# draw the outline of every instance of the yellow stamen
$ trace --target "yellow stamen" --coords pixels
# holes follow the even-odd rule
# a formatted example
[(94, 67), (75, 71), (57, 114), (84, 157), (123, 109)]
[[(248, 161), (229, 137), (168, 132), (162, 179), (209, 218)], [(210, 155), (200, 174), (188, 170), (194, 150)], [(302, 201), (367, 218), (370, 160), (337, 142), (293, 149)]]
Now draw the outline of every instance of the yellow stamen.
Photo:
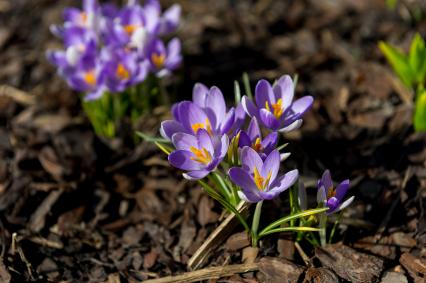
[(195, 134), (197, 133), (199, 129), (204, 129), (211, 135), (213, 134), (210, 122), (208, 118), (207, 117), (205, 123), (196, 123), (191, 125), (192, 129)]
[(195, 147), (191, 146), (190, 149), (190, 150), (194, 155), (195, 156), (190, 159), (203, 164), (206, 165), (210, 163), (212, 159), (212, 157), (208, 150), (204, 148), (201, 149), (201, 150)]
[(125, 25), (124, 28), (125, 32), (129, 35), (133, 34), (133, 32), (139, 27), (136, 25)]
[(329, 199), (333, 197), (335, 197), (336, 193), (336, 191), (332, 188), (334, 187), (332, 187), (328, 189), (327, 195), (327, 199)]
[(260, 152), (262, 150), (261, 139), (258, 137), (255, 141), (255, 143), (253, 143), (252, 147), (255, 151)]
[[(270, 107), (268, 102), (266, 100), (265, 104), (265, 108), (270, 112), (273, 113), (274, 116), (278, 119), (282, 116), (283, 112), (282, 105), (282, 100), (281, 98), (275, 103), (270, 105), (272, 106)], [(272, 107), (272, 112), (271, 110)]]
[(128, 70), (125, 68), (123, 64), (119, 63), (116, 69), (116, 75), (119, 79), (124, 80), (128, 80), (130, 78), (130, 74)]
[(256, 185), (258, 189), (263, 191), (269, 182), (270, 179), (272, 174), (272, 171), (269, 171), (266, 180), (264, 178), (259, 172), (256, 166), (254, 169), (254, 180)]
[(164, 65), (165, 61), (166, 58), (164, 54), (159, 54), (153, 53), (151, 56), (152, 61), (155, 66), (159, 69), (160, 68)]
[(89, 71), (84, 74), (84, 80), (87, 84), (92, 86), (96, 85), (96, 77), (94, 71)]
[(81, 20), (83, 24), (86, 24), (88, 19), (88, 16), (86, 12), (81, 12), (80, 14)]

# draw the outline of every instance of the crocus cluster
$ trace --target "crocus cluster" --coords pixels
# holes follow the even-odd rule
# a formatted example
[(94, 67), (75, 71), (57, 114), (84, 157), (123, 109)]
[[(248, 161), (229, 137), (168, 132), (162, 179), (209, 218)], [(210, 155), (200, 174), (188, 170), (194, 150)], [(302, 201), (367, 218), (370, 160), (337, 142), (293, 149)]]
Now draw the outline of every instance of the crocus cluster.
[[(287, 132), (300, 127), (303, 114), (312, 106), (313, 98), (309, 95), (293, 101), (294, 90), (293, 80), (285, 74), (273, 86), (265, 80), (258, 81), (255, 91), (255, 104), (246, 95), (236, 107), (227, 108), (223, 94), (218, 87), (209, 88), (198, 82), (194, 87), (192, 101), (183, 101), (176, 104), (172, 107), (173, 119), (162, 122), (160, 132), (163, 138), (171, 141), (175, 149), (169, 156), (169, 161), (172, 166), (187, 171), (183, 176), (191, 180), (198, 180), (207, 176), (212, 172), (221, 171), (239, 188), (238, 194), (239, 198), (248, 202), (256, 202), (273, 199), (294, 184), (298, 178), (298, 170), (293, 170), (281, 175), (279, 171), (281, 161), (287, 157), (288, 153), (281, 154), (277, 148), (279, 132)], [(239, 161), (231, 163), (226, 159), (230, 150), (236, 150)], [(247, 128), (244, 127), (248, 117), (250, 120)]]
[(146, 0), (143, 6), (136, 0), (129, 0), (125, 7), (119, 8), (111, 4), (100, 4), (95, 0), (83, 0), (83, 9), (69, 8), (64, 10), (64, 24), (60, 26), (52, 26), (50, 31), (63, 40), (64, 50), (56, 51), (48, 51), (47, 56), (50, 62), (57, 67), (59, 73), (73, 89), (85, 93), (87, 100), (94, 100), (100, 97), (107, 91), (114, 93), (121, 92), (129, 87), (143, 82), (149, 73), (154, 74), (159, 77), (165, 76), (178, 67), (182, 59), (180, 42), (178, 38), (171, 39), (167, 44), (160, 38), (175, 31), (179, 23), (181, 9), (179, 5), (174, 5), (162, 13), (158, 0)]

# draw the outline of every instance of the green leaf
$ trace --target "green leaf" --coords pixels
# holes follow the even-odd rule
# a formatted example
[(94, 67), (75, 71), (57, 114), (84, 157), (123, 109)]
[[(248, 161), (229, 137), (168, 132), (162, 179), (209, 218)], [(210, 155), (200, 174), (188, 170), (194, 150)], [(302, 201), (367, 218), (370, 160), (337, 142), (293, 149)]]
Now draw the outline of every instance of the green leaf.
[(267, 231), (259, 234), (259, 238), (260, 238), (273, 233), (288, 232), (316, 232), (320, 230), (319, 228), (307, 227), (303, 227), (303, 226), (301, 227), (290, 227), (278, 228), (270, 230)]
[(411, 68), (407, 58), (403, 52), (388, 44), (383, 41), (379, 42), (379, 47), (382, 52), (396, 73), (404, 84), (409, 87), (413, 88), (413, 83), (415, 79), (415, 74)]
[(212, 198), (216, 200), (225, 208), (229, 211), (233, 213), (244, 227), (246, 231), (250, 231), (250, 229), (247, 223), (244, 218), (233, 205), (228, 202), (219, 194), (205, 182), (201, 180), (198, 180), (198, 182)]
[(281, 225), (294, 219), (300, 218), (313, 215), (324, 212), (328, 210), (327, 206), (326, 208), (321, 208), (306, 210), (302, 212), (298, 213), (288, 216), (282, 218), (275, 221), (262, 230), (259, 234), (260, 235), (264, 234), (265, 233), (269, 230), (275, 229), (277, 227)]
[(167, 155), (169, 155), (173, 150), (172, 148), (166, 145), (159, 142), (154, 142), (155, 145)]
[(419, 91), (418, 95), (417, 96), (415, 105), (414, 122), (414, 127), (417, 132), (422, 132), (426, 131), (426, 90), (422, 89), (424, 90)]
[(235, 102), (236, 104), (240, 103), (241, 99), (241, 91), (240, 86), (238, 82), (239, 81), (234, 81), (234, 96)]
[(398, 1), (399, 0), (386, 0), (386, 5), (389, 10), (394, 10)]
[(249, 77), (247, 73), (243, 73), (243, 87), (244, 85), (245, 92), (249, 99), (253, 100), (253, 95), (251, 90)]
[(415, 76), (415, 81), (418, 85), (423, 83), (425, 79), (426, 61), (426, 54), (425, 43), (421, 36), (417, 33), (414, 37), (411, 43), (409, 54), (409, 63), (412, 71), (414, 72)]
[(171, 142), (168, 140), (163, 138), (159, 138), (151, 136), (141, 132), (137, 131), (136, 130), (136, 134), (143, 139), (149, 142), (156, 142), (169, 144)]

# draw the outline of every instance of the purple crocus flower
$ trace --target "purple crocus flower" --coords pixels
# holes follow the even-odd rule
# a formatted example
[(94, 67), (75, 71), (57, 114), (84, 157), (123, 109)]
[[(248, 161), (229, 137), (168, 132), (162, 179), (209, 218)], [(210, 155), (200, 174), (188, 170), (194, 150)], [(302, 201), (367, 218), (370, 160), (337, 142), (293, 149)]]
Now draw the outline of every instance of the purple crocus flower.
[(349, 179), (342, 181), (335, 189), (332, 180), (329, 170), (326, 170), (323, 174), (321, 179), (318, 181), (317, 188), (318, 186), (317, 199), (318, 203), (326, 205), (330, 209), (326, 212), (329, 214), (337, 212), (345, 208), (353, 202), (354, 196), (344, 201), (343, 200), (349, 188), (350, 184)]
[(208, 132), (203, 129), (197, 131), (196, 136), (184, 133), (175, 133), (172, 138), (172, 142), (177, 150), (171, 153), (168, 158), (170, 164), (177, 168), (188, 171), (189, 172), (182, 174), (186, 179), (193, 180), (201, 179), (208, 175), (211, 171), (215, 170), (217, 166), (223, 159), (227, 152), (229, 141), (227, 135), (224, 135), (218, 138), (217, 142), (215, 142)]
[(181, 11), (181, 6), (178, 4), (174, 4), (164, 12), (160, 19), (159, 24), (159, 34), (164, 35), (174, 32), (177, 28), (179, 24), (180, 17)]
[(87, 60), (87, 57), (92, 57), (96, 56), (97, 50), (97, 44), (94, 33), (89, 30), (80, 27), (72, 26), (74, 27), (63, 28), (61, 35), (63, 38), (65, 50), (55, 51), (48, 51), (47, 56), (48, 60), (62, 70), (68, 67), (73, 67), (79, 64), (83, 61)]
[(105, 63), (105, 67), (106, 85), (110, 91), (115, 92), (119, 92), (123, 91), (127, 88), (144, 80), (147, 74), (148, 65), (146, 61), (139, 62), (137, 59), (135, 54), (131, 52), (127, 52), (123, 50), (119, 50), (112, 54), (108, 61)]
[(111, 46), (115, 45), (130, 48), (135, 48), (141, 50), (146, 46), (149, 38), (155, 35), (158, 24), (158, 18), (156, 21), (155, 17), (147, 16), (149, 15), (138, 3), (130, 3), (120, 11), (114, 21), (109, 23), (111, 32), (105, 35), (106, 42)]
[(257, 117), (260, 122), (266, 127), (274, 131), (287, 132), (299, 128), (302, 123), (302, 115), (312, 106), (313, 100), (313, 96), (305, 96), (293, 102), (294, 90), (293, 80), (287, 75), (283, 75), (276, 83), (273, 87), (265, 80), (260, 80), (257, 84), (255, 91), (255, 100), (256, 104), (253, 102), (246, 96), (242, 97), (242, 103), (247, 114), (251, 117)]
[(172, 108), (172, 113), (175, 120), (166, 120), (161, 123), (160, 133), (164, 138), (169, 139), (177, 132), (183, 132), (189, 134), (195, 135), (199, 129), (204, 129), (212, 136), (220, 136), (228, 133), (233, 125), (235, 116), (233, 107), (227, 112), (225, 101), (222, 93), (219, 88), (214, 86), (209, 89), (204, 85), (198, 82), (194, 87), (193, 92), (193, 102), (189, 101), (185, 101), (175, 104)]
[(298, 170), (292, 170), (283, 175), (278, 177), (278, 173), (280, 165), (280, 155), (277, 149), (268, 154), (264, 162), (256, 151), (250, 147), (244, 147), (241, 152), (241, 157), (242, 167), (234, 167), (230, 169), (228, 173), (232, 181), (240, 187), (242, 191), (238, 192), (240, 198), (248, 202), (258, 202), (264, 200), (270, 200), (276, 197), (295, 183), (298, 177)]
[(257, 119), (253, 117), (248, 127), (247, 131), (240, 131), (239, 142), (239, 147), (242, 148), (248, 146), (254, 149), (260, 155), (263, 160), (275, 149), (278, 141), (278, 132), (273, 132), (268, 135), (263, 139)]
[(182, 60), (181, 51), (181, 44), (179, 38), (173, 38), (168, 44), (166, 48), (163, 42), (159, 39), (155, 39), (148, 44), (146, 48), (146, 57), (150, 64), (151, 71), (155, 73), (159, 77), (163, 77), (169, 74), (171, 71), (176, 69), (180, 64)]
[(98, 17), (97, 12), (98, 14), (99, 6), (97, 0), (83, 0), (83, 9), (81, 10), (77, 8), (64, 8), (64, 17), (65, 21), (64, 25), (65, 27), (70, 26), (77, 26), (85, 28), (94, 28), (96, 25), (96, 21)]

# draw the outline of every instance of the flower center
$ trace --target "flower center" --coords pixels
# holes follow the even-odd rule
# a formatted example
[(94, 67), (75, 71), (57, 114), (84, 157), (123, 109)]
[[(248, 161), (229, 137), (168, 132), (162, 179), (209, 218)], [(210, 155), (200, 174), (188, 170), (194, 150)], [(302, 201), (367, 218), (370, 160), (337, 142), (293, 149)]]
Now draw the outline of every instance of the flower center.
[(190, 159), (203, 164), (206, 165), (207, 165), (212, 161), (212, 157), (208, 150), (205, 148), (199, 149), (193, 146), (191, 146), (190, 149), (190, 151), (195, 155)]
[(84, 25), (87, 23), (88, 17), (87, 13), (85, 12), (81, 12), (80, 14), (81, 20)]
[[(265, 108), (270, 112), (273, 113), (274, 116), (278, 119), (282, 116), (283, 112), (282, 105), (282, 100), (281, 98), (275, 103), (273, 105), (272, 103), (270, 107), (269, 104), (266, 100), (265, 104)], [(272, 112), (271, 110), (272, 107)]]
[(327, 195), (327, 199), (329, 199), (333, 197), (335, 197), (336, 193), (336, 191), (332, 188), (334, 187), (332, 187), (328, 189)]
[(124, 80), (128, 80), (130, 76), (129, 71), (125, 68), (123, 64), (119, 63), (117, 66), (116, 71), (116, 75), (119, 79)]
[(266, 189), (265, 188), (269, 182), (269, 181), (271, 177), (272, 171), (269, 171), (266, 179), (262, 176), (261, 175), (258, 170), (256, 166), (254, 169), (254, 181), (258, 189), (262, 191)]
[(252, 148), (257, 152), (263, 151), (262, 150), (263, 148), (261, 144), (261, 140), (259, 136), (252, 145)]
[(197, 133), (199, 129), (204, 129), (211, 135), (213, 134), (210, 122), (208, 118), (207, 117), (205, 123), (195, 123), (191, 125), (192, 129), (195, 134)]
[(129, 35), (133, 34), (138, 27), (139, 27), (138, 25), (134, 25), (130, 24), (131, 25), (125, 25), (124, 28), (125, 32)]
[(89, 71), (84, 74), (84, 80), (88, 85), (92, 86), (96, 85), (96, 79), (95, 72), (93, 71)]
[(159, 54), (153, 53), (151, 56), (152, 61), (156, 68), (161, 68), (164, 64), (166, 59), (164, 54)]

